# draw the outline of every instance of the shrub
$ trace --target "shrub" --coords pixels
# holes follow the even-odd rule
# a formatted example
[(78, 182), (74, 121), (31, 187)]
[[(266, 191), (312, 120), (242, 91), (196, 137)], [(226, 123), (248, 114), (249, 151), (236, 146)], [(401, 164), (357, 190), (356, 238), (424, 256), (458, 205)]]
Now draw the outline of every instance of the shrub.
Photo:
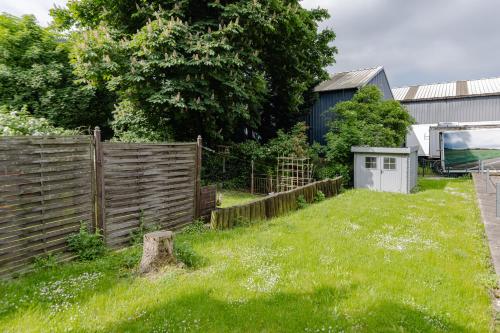
[(101, 236), (97, 230), (95, 233), (90, 233), (85, 223), (82, 223), (79, 232), (74, 234), (70, 235), (67, 240), (69, 248), (72, 252), (76, 253), (79, 259), (83, 261), (89, 260), (93, 260), (103, 255), (106, 251), (104, 241), (102, 235)]
[(185, 264), (187, 267), (194, 268), (202, 266), (204, 263), (204, 258), (198, 255), (194, 250), (190, 244), (186, 242), (174, 242), (174, 254), (177, 260)]
[(307, 201), (306, 201), (304, 196), (303, 195), (299, 195), (297, 198), (297, 205), (299, 209), (302, 209), (307, 207), (308, 205)]
[(237, 216), (234, 222), (234, 225), (240, 227), (246, 227), (251, 225), (251, 221), (247, 218), (243, 216)]
[(35, 270), (47, 269), (51, 269), (57, 266), (57, 260), (56, 256), (52, 253), (48, 253), (48, 254), (38, 256), (34, 258), (33, 262), (33, 266)]
[(44, 118), (38, 118), (34, 117), (28, 113), (26, 108), (17, 109), (4, 105), (0, 105), (0, 136), (17, 135), (48, 135), (52, 134), (57, 135), (67, 135), (76, 134), (79, 132), (67, 130), (53, 126), (49, 121)]
[(320, 202), (325, 200), (325, 196), (323, 192), (319, 190), (318, 190), (315, 195), (314, 198), (314, 202)]
[(207, 231), (207, 229), (205, 226), (203, 219), (202, 220), (201, 218), (194, 221), (183, 229), (182, 232), (182, 233), (187, 234), (196, 234), (203, 233)]

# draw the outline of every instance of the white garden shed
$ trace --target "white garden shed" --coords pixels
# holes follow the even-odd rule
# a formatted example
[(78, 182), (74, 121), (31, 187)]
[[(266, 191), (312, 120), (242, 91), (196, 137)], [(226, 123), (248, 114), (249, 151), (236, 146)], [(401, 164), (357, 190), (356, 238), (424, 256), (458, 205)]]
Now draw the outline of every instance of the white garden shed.
[(410, 193), (417, 183), (418, 169), (418, 147), (400, 148), (374, 147), (352, 147), (351, 150), (354, 154), (354, 188), (366, 188), (378, 191), (391, 192)]

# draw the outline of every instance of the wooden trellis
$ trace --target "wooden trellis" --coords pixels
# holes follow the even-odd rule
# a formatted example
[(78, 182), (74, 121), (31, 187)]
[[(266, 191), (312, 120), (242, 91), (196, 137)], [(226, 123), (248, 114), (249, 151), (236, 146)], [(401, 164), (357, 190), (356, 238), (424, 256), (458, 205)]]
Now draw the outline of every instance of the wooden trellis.
[(313, 166), (310, 162), (310, 158), (286, 157), (278, 157), (277, 162), (277, 192), (282, 192), (291, 190), (308, 184), (312, 182), (312, 176)]

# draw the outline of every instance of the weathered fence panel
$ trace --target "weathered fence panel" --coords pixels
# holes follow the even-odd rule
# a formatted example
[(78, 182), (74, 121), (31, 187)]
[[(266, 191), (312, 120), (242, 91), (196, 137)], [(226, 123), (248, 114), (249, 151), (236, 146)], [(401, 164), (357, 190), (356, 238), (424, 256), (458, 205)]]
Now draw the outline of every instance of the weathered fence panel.
[(48, 253), (57, 253), (60, 260), (70, 256), (67, 250), (67, 237), (78, 230), (81, 222), (91, 223), (93, 219), (92, 182), (92, 148), (90, 136), (52, 137), (24, 136), (20, 137), (0, 137), (0, 276), (7, 276), (28, 269), (35, 256)]
[(297, 199), (301, 194), (306, 201), (310, 203), (314, 201), (315, 196), (318, 191), (324, 192), (325, 197), (331, 197), (336, 195), (340, 192), (342, 181), (341, 177), (319, 181), (288, 191), (271, 195), (262, 199), (243, 205), (217, 209), (212, 211), (211, 220), (211, 227), (214, 229), (225, 229), (233, 227), (239, 220), (244, 220), (250, 222), (272, 218), (280, 216), (297, 209)]
[(211, 211), (215, 209), (216, 207), (216, 202), (217, 200), (216, 195), (217, 189), (216, 185), (210, 185), (201, 188), (200, 207), (200, 217), (204, 219), (208, 219), (211, 215)]
[(105, 237), (107, 245), (114, 248), (128, 245), (131, 233), (139, 227), (141, 222), (147, 225), (158, 224), (163, 228), (175, 228), (191, 222), (195, 216), (196, 211), (197, 143), (134, 144), (122, 143), (102, 143), (103, 159), (102, 163), (103, 171), (103, 205), (105, 224)]

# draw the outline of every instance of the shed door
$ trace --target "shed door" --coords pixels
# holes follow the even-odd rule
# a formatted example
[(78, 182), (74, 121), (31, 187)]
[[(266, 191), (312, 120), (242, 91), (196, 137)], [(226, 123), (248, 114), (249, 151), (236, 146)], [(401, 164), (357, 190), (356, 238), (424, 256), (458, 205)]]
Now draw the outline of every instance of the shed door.
[(380, 186), (382, 191), (395, 192), (401, 192), (402, 182), (402, 167), (401, 158), (397, 156), (380, 156), (379, 159), (380, 168), (381, 176), (381, 182)]
[(370, 189), (379, 191), (381, 186), (380, 159), (378, 156), (363, 156), (361, 162), (358, 187), (368, 188)]

